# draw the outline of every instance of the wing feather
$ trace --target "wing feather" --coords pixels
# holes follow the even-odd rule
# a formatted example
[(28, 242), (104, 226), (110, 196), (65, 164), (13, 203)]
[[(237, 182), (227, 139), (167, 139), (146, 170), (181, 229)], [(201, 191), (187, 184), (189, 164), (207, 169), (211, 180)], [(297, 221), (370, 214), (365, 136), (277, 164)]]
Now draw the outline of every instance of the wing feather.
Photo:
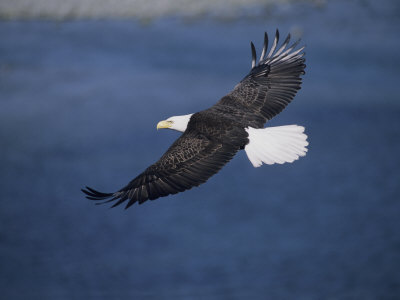
[(259, 63), (254, 66), (254, 56), (255, 50), (252, 46), (252, 68), (250, 72), (234, 89), (234, 90), (220, 100), (213, 108), (220, 111), (227, 111), (236, 110), (236, 114), (241, 116), (244, 125), (259, 128), (263, 127), (264, 123), (272, 118), (283, 110), (292, 100), (301, 86), (302, 81), (301, 77), (304, 73), (305, 66), (304, 51), (304, 46), (296, 50), (299, 40), (287, 49), (290, 41), (290, 33), (278, 49), (279, 35), (279, 31), (276, 31), (275, 38), (266, 58), (264, 57), (268, 47), (268, 36), (265, 32), (264, 45)]
[[(123, 188), (117, 192), (113, 193), (102, 193), (88, 187), (83, 191), (89, 200), (100, 200), (99, 204), (113, 202), (112, 208), (128, 201), (125, 209), (137, 202), (141, 204), (147, 200), (152, 200), (187, 190), (206, 182), (209, 178), (220, 170), (236, 153), (240, 148), (239, 144), (235, 145), (225, 145), (220, 142), (213, 141), (200, 135), (194, 130), (187, 131), (179, 138), (157, 162), (148, 168)], [(177, 162), (176, 157), (184, 158)]]

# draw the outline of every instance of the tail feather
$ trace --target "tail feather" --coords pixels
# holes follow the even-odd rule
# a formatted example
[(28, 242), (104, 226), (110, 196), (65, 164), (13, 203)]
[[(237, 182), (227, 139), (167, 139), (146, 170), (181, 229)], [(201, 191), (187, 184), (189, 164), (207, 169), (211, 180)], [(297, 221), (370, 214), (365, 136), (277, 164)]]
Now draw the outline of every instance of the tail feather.
[(290, 163), (296, 160), (301, 156), (305, 156), (307, 151), (308, 151), (306, 147), (308, 145), (307, 136), (304, 132), (304, 127), (295, 125), (289, 125), (285, 126), (281, 126), (258, 129), (252, 128), (250, 127), (246, 129), (249, 135), (249, 144), (246, 145), (245, 150), (250, 161), (254, 167), (260, 167), (263, 163), (271, 165), (275, 163), (282, 164), (286, 162)]

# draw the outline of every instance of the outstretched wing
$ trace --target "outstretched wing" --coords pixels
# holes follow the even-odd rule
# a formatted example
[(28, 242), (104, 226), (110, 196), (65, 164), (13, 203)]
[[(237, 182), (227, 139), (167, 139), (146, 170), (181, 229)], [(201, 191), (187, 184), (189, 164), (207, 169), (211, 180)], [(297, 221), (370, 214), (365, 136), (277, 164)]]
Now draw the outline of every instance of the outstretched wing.
[(278, 50), (279, 33), (277, 29), (273, 43), (267, 55), (268, 41), (268, 36), (265, 32), (264, 46), (258, 64), (256, 64), (256, 52), (253, 43), (251, 43), (252, 57), (252, 68), (249, 74), (235, 87), (233, 91), (221, 99), (214, 107), (218, 110), (233, 111), (236, 115), (240, 115), (242, 119), (248, 126), (257, 127), (263, 127), (264, 123), (272, 118), (283, 110), (292, 100), (301, 86), (301, 80), (300, 75), (304, 74), (305, 64), (303, 48), (295, 50), (300, 40), (296, 42), (287, 49), (290, 39), (290, 33), (286, 39)]
[(226, 145), (219, 142), (212, 141), (204, 135), (200, 134), (194, 130), (187, 130), (168, 150), (159, 160), (134, 179), (126, 186), (117, 192), (113, 193), (102, 193), (88, 187), (83, 191), (89, 200), (104, 200), (98, 203), (105, 203), (115, 201), (112, 208), (128, 200), (126, 208), (137, 202), (140, 204), (149, 199), (152, 200), (165, 196), (178, 193), (199, 185), (205, 182), (213, 175), (219, 171), (236, 153), (240, 147), (235, 145), (229, 144)]

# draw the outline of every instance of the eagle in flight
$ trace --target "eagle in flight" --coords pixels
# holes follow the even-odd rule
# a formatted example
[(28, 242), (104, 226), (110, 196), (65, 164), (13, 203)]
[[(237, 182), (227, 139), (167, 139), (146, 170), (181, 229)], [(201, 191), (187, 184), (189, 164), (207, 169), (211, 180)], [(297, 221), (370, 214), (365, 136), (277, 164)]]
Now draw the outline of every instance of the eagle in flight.
[(282, 111), (292, 100), (300, 88), (305, 67), (303, 47), (296, 49), (299, 40), (289, 47), (290, 33), (279, 48), (279, 31), (277, 30), (271, 47), (268, 52), (268, 34), (264, 34), (264, 45), (258, 63), (256, 61), (256, 50), (251, 42), (252, 64), (250, 72), (234, 88), (230, 93), (223, 97), (212, 107), (196, 113), (171, 117), (157, 124), (157, 129), (166, 128), (184, 132), (170, 147), (161, 158), (121, 189), (113, 193), (103, 193), (88, 187), (82, 190), (90, 200), (96, 200), (98, 204), (113, 202), (112, 208), (127, 201), (125, 209), (137, 202), (142, 205), (148, 199), (152, 200), (187, 190), (204, 183), (234, 157), (237, 152), (244, 149), (253, 167), (260, 167), (263, 163), (268, 164), (291, 162), (306, 154), (308, 142), (302, 126), (293, 125), (264, 128), (264, 124)]

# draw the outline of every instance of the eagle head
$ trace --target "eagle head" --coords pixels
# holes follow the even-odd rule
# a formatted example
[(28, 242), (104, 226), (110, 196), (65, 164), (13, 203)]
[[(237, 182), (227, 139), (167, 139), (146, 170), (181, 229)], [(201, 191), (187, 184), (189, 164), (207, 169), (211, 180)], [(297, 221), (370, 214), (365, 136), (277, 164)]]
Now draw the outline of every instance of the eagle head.
[(192, 114), (187, 114), (189, 115), (175, 116), (171, 117), (165, 120), (161, 121), (157, 124), (157, 130), (160, 129), (170, 129), (182, 132), (184, 132), (186, 129)]

